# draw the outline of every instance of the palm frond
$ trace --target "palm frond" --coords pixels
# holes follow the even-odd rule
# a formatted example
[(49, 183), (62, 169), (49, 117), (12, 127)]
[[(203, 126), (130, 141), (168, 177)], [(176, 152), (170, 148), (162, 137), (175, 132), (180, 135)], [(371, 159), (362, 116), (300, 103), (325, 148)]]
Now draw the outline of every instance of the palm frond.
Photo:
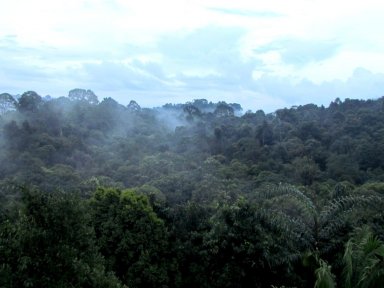
[(286, 210), (287, 209), (282, 209), (284, 205), (291, 203), (291, 208), (294, 208), (294, 212), (290, 211), (290, 215), (299, 215), (303, 222), (308, 223), (305, 225), (313, 225), (314, 220), (317, 214), (316, 208), (312, 200), (297, 188), (291, 185), (279, 184), (281, 185), (271, 185), (257, 193), (256, 196), (260, 200), (260, 204), (264, 207), (270, 209)]
[(315, 270), (316, 280), (314, 287), (317, 288), (332, 288), (336, 287), (335, 278), (331, 271), (331, 266), (328, 265), (324, 260), (320, 259), (319, 262), (320, 267)]
[(345, 251), (343, 257), (344, 268), (342, 272), (342, 276), (344, 280), (344, 284), (345, 288), (352, 288), (352, 284), (351, 286), (353, 275), (353, 262), (352, 258), (353, 248), (353, 244), (352, 240), (349, 240), (346, 245)]
[(356, 196), (352, 195), (353, 196), (346, 196), (335, 199), (329, 204), (324, 207), (319, 216), (319, 222), (324, 223), (331, 219), (335, 219), (338, 215), (347, 211), (352, 211), (357, 208), (363, 208), (369, 206), (371, 207), (381, 205), (383, 202), (383, 198), (375, 195), (360, 195)]

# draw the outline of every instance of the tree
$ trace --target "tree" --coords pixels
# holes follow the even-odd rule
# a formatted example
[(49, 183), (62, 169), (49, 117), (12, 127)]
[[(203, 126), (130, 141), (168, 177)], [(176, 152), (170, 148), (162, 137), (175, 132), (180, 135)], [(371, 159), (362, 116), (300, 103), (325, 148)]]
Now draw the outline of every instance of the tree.
[(141, 111), (141, 107), (140, 106), (136, 101), (132, 100), (131, 100), (129, 104), (127, 106), (128, 110), (134, 112), (139, 112)]
[(43, 102), (42, 97), (35, 92), (33, 91), (29, 91), (22, 94), (18, 101), (18, 110), (21, 112), (29, 112), (36, 113), (39, 109), (41, 106)]
[(304, 158), (295, 158), (293, 161), (293, 167), (296, 175), (299, 181), (300, 182), (304, 185), (311, 185), (316, 178), (319, 178), (320, 171), (316, 163), (311, 159), (307, 157), (302, 157)]
[(362, 179), (361, 178), (361, 174), (359, 170), (359, 166), (356, 160), (346, 154), (342, 154), (338, 155), (337, 154), (333, 154), (328, 157), (327, 162), (328, 171), (329, 177), (338, 181), (348, 181), (354, 183), (361, 183)]
[(205, 237), (205, 245), (208, 255), (208, 266), (206, 270), (209, 287), (268, 287), (272, 284), (288, 284), (300, 283), (299, 279), (295, 279), (292, 263), (300, 258), (300, 254), (290, 236), (291, 232), (283, 226), (279, 226), (273, 219), (274, 215), (241, 198), (232, 204), (224, 204), (211, 219), (212, 228)]
[(382, 287), (384, 282), (384, 244), (378, 238), (374, 236), (371, 230), (366, 226), (358, 229), (352, 234), (352, 236), (345, 246), (345, 250), (343, 258), (344, 269), (343, 272), (343, 287), (348, 288)]
[(384, 245), (378, 238), (374, 236), (370, 228), (365, 225), (365, 226), (355, 229), (345, 246), (344, 254), (342, 259), (343, 269), (341, 274), (337, 280), (335, 276), (331, 271), (331, 266), (316, 254), (308, 255), (306, 261), (308, 264), (310, 258), (314, 258), (318, 266), (315, 272), (316, 277), (315, 288), (321, 288), (319, 287), (329, 288), (336, 287), (336, 282), (338, 282), (338, 286), (344, 288), (367, 288), (382, 287), (384, 280)]
[(0, 229), (0, 286), (13, 287), (120, 287), (119, 283), (115, 277), (105, 272), (102, 257), (97, 251), (93, 230), (90, 224), (90, 217), (85, 202), (73, 195), (59, 193), (47, 194), (32, 190), (24, 190), (22, 201), (23, 207), (14, 223), (11, 218), (2, 222)]
[(290, 234), (299, 236), (302, 244), (307, 250), (314, 251), (319, 251), (320, 256), (327, 254), (336, 249), (344, 240), (341, 234), (347, 235), (348, 231), (352, 223), (356, 224), (363, 219), (364, 215), (356, 211), (364, 211), (367, 207), (379, 211), (382, 207), (383, 201), (382, 197), (374, 194), (368, 195), (345, 195), (330, 200), (322, 206), (317, 206), (316, 201), (312, 199), (295, 187), (288, 185), (278, 185), (265, 188), (259, 192), (255, 201), (258, 201), (273, 217), (269, 220), (287, 228), (297, 234)]
[(99, 103), (98, 98), (92, 90), (88, 90), (76, 88), (69, 91), (68, 98), (73, 101), (84, 101), (89, 103), (90, 104), (95, 105)]
[(201, 117), (202, 114), (201, 113), (200, 109), (195, 106), (196, 105), (190, 104), (188, 104), (184, 106), (183, 110), (187, 115), (187, 120), (191, 121), (195, 118), (193, 117)]
[(258, 126), (256, 134), (261, 146), (268, 145), (272, 145), (274, 140), (274, 138), (273, 131), (271, 126), (268, 122), (264, 120), (261, 126)]
[(287, 231), (291, 231), (286, 236), (287, 242), (292, 240), (302, 253), (308, 251), (302, 255), (309, 253), (313, 259), (314, 257), (317, 267), (315, 271), (318, 287), (333, 287), (331, 286), (322, 286), (322, 283), (332, 283), (332, 275), (329, 265), (322, 259), (326, 259), (330, 262), (334, 262), (338, 255), (339, 247), (346, 241), (346, 237), (352, 226), (361, 223), (365, 215), (364, 211), (368, 208), (371, 210), (381, 211), (383, 202), (382, 197), (375, 195), (350, 195), (346, 194), (331, 200), (322, 207), (317, 206), (315, 201), (308, 197), (298, 189), (291, 186), (280, 185), (265, 189), (259, 195), (258, 201), (270, 218), (265, 217), (269, 223), (277, 227), (282, 227)]
[(0, 115), (2, 115), (6, 113), (7, 112), (16, 110), (17, 104), (16, 100), (13, 97), (13, 96), (7, 93), (4, 93), (0, 94)]
[(180, 283), (179, 287), (209, 287), (209, 283), (207, 275), (209, 268), (210, 262), (207, 256), (207, 252), (203, 244), (207, 233), (210, 227), (209, 219), (212, 214), (212, 208), (193, 201), (189, 201), (183, 205), (179, 205), (168, 210), (166, 219), (170, 226), (170, 230), (172, 245), (172, 254), (177, 256), (178, 269), (180, 274)]
[(331, 266), (328, 265), (324, 260), (320, 259), (318, 260), (319, 264), (319, 267), (315, 270), (316, 280), (314, 287), (317, 288), (332, 288), (336, 287), (335, 278), (331, 271)]
[(219, 102), (217, 105), (215, 110), (214, 113), (217, 117), (229, 117), (234, 116), (234, 108), (227, 104), (228, 103), (223, 102)]
[(133, 190), (123, 190), (98, 188), (90, 202), (92, 209), (93, 224), (95, 228), (97, 240), (102, 254), (106, 260), (108, 269), (115, 272), (122, 282), (130, 287), (158, 287), (162, 285), (166, 285), (169, 280), (168, 270), (173, 260), (164, 258), (167, 250), (167, 232), (163, 221), (157, 217), (149, 203), (148, 198), (143, 195), (139, 195)]

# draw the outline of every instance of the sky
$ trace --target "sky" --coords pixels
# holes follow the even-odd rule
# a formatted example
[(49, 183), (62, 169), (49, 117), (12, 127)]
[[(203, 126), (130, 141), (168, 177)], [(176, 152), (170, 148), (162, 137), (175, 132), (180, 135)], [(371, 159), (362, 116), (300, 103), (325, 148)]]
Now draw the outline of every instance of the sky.
[(203, 98), (213, 102), (222, 101), (241, 104), (245, 110), (273, 112), (277, 109), (311, 103), (327, 106), (336, 98), (375, 99), (384, 95), (384, 39), (382, 29), (384, 25), (384, 2), (377, 0), (332, 1), (328, 0), (235, 0), (164, 0), (160, 1), (102, 0), (0, 0), (0, 93), (20, 94), (29, 90), (54, 97), (67, 96), (70, 89), (77, 88), (91, 89), (101, 99), (111, 97), (124, 105), (134, 98), (143, 107), (161, 106), (166, 103), (182, 103)]

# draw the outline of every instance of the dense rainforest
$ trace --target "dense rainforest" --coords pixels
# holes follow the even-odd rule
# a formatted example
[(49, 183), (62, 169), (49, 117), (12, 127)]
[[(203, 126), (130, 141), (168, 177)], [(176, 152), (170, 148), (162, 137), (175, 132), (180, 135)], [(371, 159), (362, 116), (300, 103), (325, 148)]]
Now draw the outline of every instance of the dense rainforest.
[(100, 101), (91, 90), (74, 89), (65, 97), (56, 98), (42, 97), (32, 90), (16, 97), (6, 93), (0, 95), (0, 287), (337, 287), (384, 287), (384, 98), (369, 100), (337, 99), (327, 107), (311, 104), (280, 109), (272, 113), (244, 111), (238, 103), (214, 103), (199, 99), (183, 104), (169, 104), (156, 108), (142, 108), (133, 100), (125, 107), (109, 97)]

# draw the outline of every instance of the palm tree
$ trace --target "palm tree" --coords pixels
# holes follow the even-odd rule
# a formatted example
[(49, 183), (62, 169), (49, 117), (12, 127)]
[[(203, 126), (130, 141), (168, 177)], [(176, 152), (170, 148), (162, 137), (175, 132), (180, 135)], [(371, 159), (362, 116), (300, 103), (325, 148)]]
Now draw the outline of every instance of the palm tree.
[(357, 217), (357, 211), (364, 208), (368, 207), (372, 210), (382, 208), (383, 198), (377, 195), (346, 195), (332, 199), (322, 207), (316, 206), (315, 201), (293, 186), (280, 184), (281, 185), (271, 186), (258, 192), (256, 196), (259, 204), (259, 216), (271, 224), (287, 231), (288, 234), (298, 241), (309, 251), (317, 251), (321, 254), (330, 252), (332, 249), (342, 245), (343, 241), (340, 234), (347, 236), (348, 229), (352, 224), (356, 224), (364, 215)]
[(356, 230), (353, 235), (347, 243), (345, 247), (345, 251), (343, 259), (344, 266), (343, 273), (343, 287), (348, 288), (382, 287), (384, 283), (384, 245), (372, 232), (367, 226), (365, 226)]
[(328, 263), (321, 259), (318, 259), (319, 267), (315, 270), (316, 280), (314, 287), (317, 288), (332, 288), (336, 287), (335, 277), (332, 273), (331, 271), (331, 267)]

